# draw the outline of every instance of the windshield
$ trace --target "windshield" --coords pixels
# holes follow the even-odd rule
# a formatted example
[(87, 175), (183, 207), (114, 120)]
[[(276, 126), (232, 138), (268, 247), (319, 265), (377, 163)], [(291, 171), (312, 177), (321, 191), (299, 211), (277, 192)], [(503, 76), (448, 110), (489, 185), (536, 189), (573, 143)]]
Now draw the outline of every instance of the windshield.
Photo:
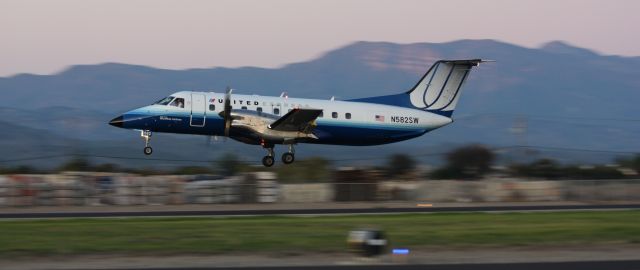
[(170, 106), (176, 106), (174, 107), (184, 108), (184, 99), (182, 98), (176, 98), (172, 103), (171, 101)]
[(155, 104), (162, 105), (166, 105), (170, 103), (174, 98), (173, 96), (169, 96), (167, 97), (166, 97), (154, 103)]

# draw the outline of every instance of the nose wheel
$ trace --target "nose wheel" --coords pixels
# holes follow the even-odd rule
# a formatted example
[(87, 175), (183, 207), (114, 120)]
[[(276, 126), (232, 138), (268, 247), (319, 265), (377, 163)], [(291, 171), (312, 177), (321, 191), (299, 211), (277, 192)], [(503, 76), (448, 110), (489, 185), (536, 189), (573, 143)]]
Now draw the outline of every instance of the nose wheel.
[(145, 141), (145, 146), (143, 150), (145, 155), (151, 155), (153, 152), (153, 150), (151, 146), (150, 145), (150, 141), (152, 134), (152, 132), (148, 130), (145, 130), (141, 131), (141, 136)]

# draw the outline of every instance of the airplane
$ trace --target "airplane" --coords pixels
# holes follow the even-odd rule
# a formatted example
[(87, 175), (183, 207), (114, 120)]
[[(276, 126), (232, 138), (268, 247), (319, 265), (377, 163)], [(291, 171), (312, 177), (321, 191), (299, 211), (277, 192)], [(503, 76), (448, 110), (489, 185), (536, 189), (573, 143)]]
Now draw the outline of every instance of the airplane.
[(226, 93), (183, 91), (174, 93), (150, 105), (129, 111), (111, 120), (108, 124), (121, 128), (139, 130), (145, 142), (144, 154), (151, 155), (153, 151), (150, 145), (150, 140), (154, 132), (167, 133), (192, 134), (212, 136), (224, 136), (244, 143), (261, 146), (267, 150), (267, 155), (263, 157), (262, 164), (267, 167), (274, 166), (274, 146), (280, 144), (288, 147), (288, 151), (283, 154), (281, 159), (284, 164), (292, 164), (295, 159), (294, 145), (301, 143), (363, 146), (387, 144), (415, 138), (453, 122), (452, 115), (461, 95), (461, 89), (472, 68), (491, 60), (469, 59), (467, 60), (440, 60), (435, 62), (410, 91), (398, 94), (346, 100), (337, 100), (333, 97), (329, 100), (290, 98), (284, 93), (279, 97), (232, 94), (232, 89), (227, 89)]

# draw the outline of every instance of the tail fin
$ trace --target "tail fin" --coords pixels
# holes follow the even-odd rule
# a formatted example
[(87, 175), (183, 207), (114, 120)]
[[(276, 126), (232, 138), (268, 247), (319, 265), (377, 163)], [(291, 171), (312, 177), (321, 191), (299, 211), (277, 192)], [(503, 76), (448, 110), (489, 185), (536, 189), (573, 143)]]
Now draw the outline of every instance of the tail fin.
[(404, 94), (358, 99), (351, 101), (367, 102), (390, 105), (412, 107), (424, 110), (445, 116), (451, 117), (460, 96), (461, 89), (471, 69), (483, 62), (489, 61), (478, 59), (471, 59), (469, 60), (440, 60), (434, 63), (433, 65), (414, 87)]
[(485, 61), (477, 59), (471, 60), (441, 60), (436, 62), (414, 87), (408, 92), (411, 103), (414, 107), (443, 115), (449, 117), (452, 115), (460, 96), (461, 89), (471, 69), (476, 66)]

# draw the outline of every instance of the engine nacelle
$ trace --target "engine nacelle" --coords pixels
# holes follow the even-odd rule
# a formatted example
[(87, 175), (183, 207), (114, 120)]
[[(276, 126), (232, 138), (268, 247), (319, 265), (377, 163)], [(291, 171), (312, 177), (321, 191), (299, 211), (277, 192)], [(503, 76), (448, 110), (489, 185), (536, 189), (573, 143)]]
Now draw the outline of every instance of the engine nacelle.
[(268, 117), (231, 112), (232, 119), (231, 126), (232, 129), (238, 128), (241, 129), (245, 129), (257, 135), (265, 140), (272, 141), (294, 141), (300, 139), (319, 139), (311, 132), (311, 128), (304, 131), (285, 131), (273, 130), (268, 126), (275, 121)]

